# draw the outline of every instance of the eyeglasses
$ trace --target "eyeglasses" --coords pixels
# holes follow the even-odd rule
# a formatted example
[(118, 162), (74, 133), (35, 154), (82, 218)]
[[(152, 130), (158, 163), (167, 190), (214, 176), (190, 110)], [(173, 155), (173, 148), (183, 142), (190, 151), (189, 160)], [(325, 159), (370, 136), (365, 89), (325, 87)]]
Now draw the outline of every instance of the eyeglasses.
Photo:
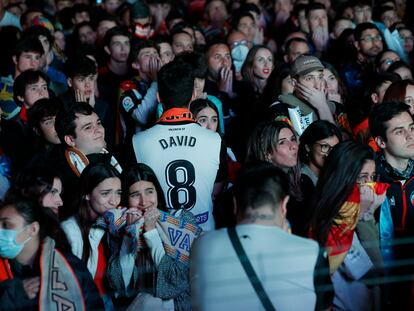
[(231, 47), (234, 48), (240, 45), (242, 45), (249, 46), (247, 45), (251, 42), (247, 40), (243, 40), (239, 41), (233, 42)]
[(364, 41), (370, 43), (368, 42), (378, 41), (382, 41), (382, 37), (379, 35), (375, 36), (367, 36), (363, 38), (360, 39), (360, 41)]
[(320, 151), (326, 154), (328, 154), (333, 148), (334, 147), (328, 144), (323, 144), (316, 142), (314, 143), (319, 146)]
[(400, 60), (399, 58), (395, 59), (390, 59), (388, 58), (381, 61), (382, 64), (390, 65), (394, 63), (395, 62)]
[(414, 37), (412, 36), (400, 36), (403, 41), (409, 41), (413, 42), (414, 41)]
[(379, 176), (376, 174), (374, 174), (370, 176), (366, 174), (363, 174), (358, 177), (356, 181), (357, 184), (365, 184), (371, 182), (375, 182), (377, 181)]

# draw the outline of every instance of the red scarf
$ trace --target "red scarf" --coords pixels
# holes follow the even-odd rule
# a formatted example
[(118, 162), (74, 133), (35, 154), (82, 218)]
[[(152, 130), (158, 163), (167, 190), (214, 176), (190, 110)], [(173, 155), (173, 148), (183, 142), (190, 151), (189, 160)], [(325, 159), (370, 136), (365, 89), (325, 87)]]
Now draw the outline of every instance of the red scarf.
[(27, 123), (28, 120), (27, 115), (27, 110), (25, 106), (23, 105), (21, 108), (21, 110), (19, 114), (20, 119), (26, 123)]
[[(334, 223), (329, 232), (326, 244), (328, 251), (330, 266), (339, 267), (351, 247), (355, 228), (358, 222), (360, 210), (360, 194), (359, 187), (355, 185), (352, 192), (345, 203), (342, 206), (337, 217), (334, 218)], [(388, 184), (376, 182), (367, 183), (366, 185), (372, 188), (377, 196), (382, 195), (390, 188)]]

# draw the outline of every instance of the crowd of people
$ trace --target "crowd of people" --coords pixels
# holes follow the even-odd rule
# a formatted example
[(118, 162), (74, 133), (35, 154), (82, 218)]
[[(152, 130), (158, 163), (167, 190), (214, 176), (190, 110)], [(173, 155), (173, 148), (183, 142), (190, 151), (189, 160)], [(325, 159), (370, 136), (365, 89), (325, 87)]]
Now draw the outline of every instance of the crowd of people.
[(67, 0), (0, 0), (0, 269), (0, 310), (358, 310), (414, 310), (414, 18), (414, 1), (402, 0)]

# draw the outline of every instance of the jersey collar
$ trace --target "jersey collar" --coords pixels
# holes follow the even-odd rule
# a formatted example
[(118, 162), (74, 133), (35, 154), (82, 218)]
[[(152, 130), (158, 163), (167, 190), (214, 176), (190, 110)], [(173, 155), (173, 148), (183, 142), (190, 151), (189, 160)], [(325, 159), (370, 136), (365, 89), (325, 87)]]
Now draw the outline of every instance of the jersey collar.
[(187, 108), (173, 108), (164, 112), (161, 116), (157, 122), (159, 124), (177, 124), (190, 123), (194, 123), (195, 121), (193, 115), (189, 109)]

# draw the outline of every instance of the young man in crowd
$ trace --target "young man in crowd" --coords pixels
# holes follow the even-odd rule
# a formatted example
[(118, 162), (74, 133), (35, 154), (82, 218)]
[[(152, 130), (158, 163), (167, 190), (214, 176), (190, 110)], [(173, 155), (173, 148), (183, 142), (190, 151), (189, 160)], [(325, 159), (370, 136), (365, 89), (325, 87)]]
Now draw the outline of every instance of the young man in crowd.
[(44, 73), (40, 71), (26, 70), (17, 77), (14, 83), (13, 90), (14, 100), (20, 109), (20, 112), (12, 118), (3, 121), (1, 131), (0, 138), (2, 147), (6, 155), (10, 157), (14, 171), (19, 171), (27, 164), (34, 152), (33, 137), (33, 133), (28, 125), (27, 113), (38, 99), (49, 98), (48, 79)]
[[(237, 215), (237, 225), (232, 228), (227, 228), (207, 233), (197, 240), (192, 250), (190, 271), (191, 279), (192, 304), (194, 309), (203, 310), (255, 310), (262, 309), (264, 305), (257, 292), (252, 276), (241, 263), (249, 262), (263, 288), (261, 295), (266, 295), (271, 305), (277, 310), (321, 310), (328, 309), (332, 302), (332, 293), (327, 291), (323, 294), (318, 294), (317, 286), (325, 285), (325, 290), (331, 283), (329, 273), (322, 268), (327, 267), (327, 258), (321, 257), (318, 244), (314, 241), (289, 234), (286, 216), (289, 197), (289, 187), (286, 175), (278, 168), (268, 163), (262, 163), (240, 171), (233, 190), (233, 199)], [(238, 254), (241, 247), (246, 255)], [(271, 247), (277, 244), (281, 247)]]
[(341, 75), (351, 97), (357, 98), (362, 96), (364, 90), (370, 77), (374, 72), (374, 62), (376, 57), (383, 49), (383, 45), (381, 33), (375, 24), (371, 23), (360, 23), (354, 30), (354, 36), (355, 40), (354, 44), (356, 51), (356, 56), (352, 61), (344, 65)]
[(0, 107), (2, 111), (2, 118), (6, 120), (14, 117), (19, 113), (21, 108), (15, 102), (13, 98), (13, 88), (14, 80), (23, 72), (30, 69), (33, 70), (39, 70), (41, 65), (41, 58), (44, 52), (42, 45), (38, 39), (36, 38), (27, 37), (20, 40), (17, 43), (13, 54), (14, 72), (6, 76), (0, 77)]
[[(387, 194), (390, 212), (386, 213), (383, 206), (381, 210), (380, 227), (390, 222), (393, 227), (393, 241), (392, 245), (393, 261), (392, 274), (399, 279), (396, 283), (387, 280), (386, 284), (391, 288), (392, 298), (391, 305), (400, 310), (408, 310), (411, 293), (411, 282), (405, 278), (414, 272), (412, 264), (404, 264), (404, 261), (411, 260), (413, 255), (414, 221), (414, 125), (413, 118), (409, 111), (409, 106), (400, 102), (385, 102), (374, 107), (369, 119), (370, 131), (381, 151), (378, 155), (376, 162), (376, 169), (381, 181), (390, 184)], [(388, 213), (393, 219), (384, 219)]]
[(194, 93), (194, 77), (190, 74), (192, 70), (191, 66), (183, 62), (175, 60), (162, 68), (158, 75), (158, 93), (160, 101), (164, 108), (164, 112), (156, 125), (145, 131), (135, 134), (132, 140), (136, 161), (149, 165), (155, 172), (164, 191), (168, 208), (174, 213), (180, 213), (183, 209), (192, 212), (200, 226), (206, 231), (214, 229), (212, 194), (215, 186), (219, 187), (226, 176), (226, 150), (218, 133), (207, 130), (195, 123), (192, 115), (188, 108)]
[(88, 103), (81, 102), (72, 105), (62, 106), (58, 112), (55, 121), (55, 128), (62, 145), (59, 156), (54, 158), (50, 157), (48, 160), (51, 166), (61, 173), (62, 186), (65, 190), (62, 196), (66, 209), (62, 209), (62, 219), (69, 216), (74, 212), (70, 209), (76, 193), (78, 185), (78, 178), (86, 166), (90, 163), (104, 162), (113, 165), (117, 170), (121, 172), (121, 167), (115, 158), (106, 149), (105, 130), (100, 119), (93, 109)]
[(128, 62), (131, 68), (137, 72), (137, 76), (131, 80), (125, 81), (120, 85), (120, 100), (119, 100), (124, 132), (124, 140), (129, 143), (130, 140), (135, 133), (152, 125), (155, 121), (155, 113), (158, 102), (157, 97), (157, 74), (161, 66), (161, 61), (154, 42), (147, 40), (137, 42), (132, 46)]
[(336, 109), (334, 103), (328, 101), (325, 92), (324, 94), (325, 83), (323, 76), (323, 71), (324, 67), (317, 57), (303, 55), (298, 57), (292, 65), (291, 70), (291, 74), (292, 82), (294, 86), (294, 90), (293, 94), (280, 95), (278, 99), (279, 101), (274, 104), (272, 109), (276, 110), (276, 115), (282, 115), (289, 118), (288, 108), (299, 108), (301, 112), (300, 116), (307, 117), (310, 123), (318, 119), (326, 120), (335, 123), (333, 115)]
[(110, 109), (108, 102), (100, 99), (96, 94), (97, 65), (89, 56), (81, 55), (74, 59), (67, 60), (66, 67), (67, 82), (69, 90), (60, 97), (61, 100), (64, 105), (72, 105), (76, 102), (87, 102), (92, 107), (104, 124), (107, 130), (108, 139), (114, 135), (114, 127), (111, 116), (112, 111)]

